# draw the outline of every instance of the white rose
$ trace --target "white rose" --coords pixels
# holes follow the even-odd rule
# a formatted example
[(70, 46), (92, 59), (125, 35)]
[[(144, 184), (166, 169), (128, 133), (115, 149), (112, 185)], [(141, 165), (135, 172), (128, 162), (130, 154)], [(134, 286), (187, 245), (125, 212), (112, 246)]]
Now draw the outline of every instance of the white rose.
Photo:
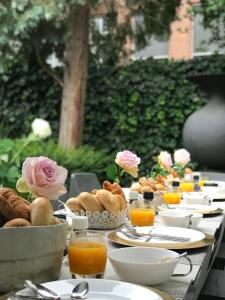
[(180, 166), (185, 166), (189, 161), (190, 163), (190, 153), (185, 149), (179, 149), (174, 152), (174, 159), (175, 163), (182, 165)]
[(52, 132), (48, 121), (38, 118), (37, 118), (32, 122), (31, 127), (34, 135), (42, 139), (44, 139), (50, 136)]

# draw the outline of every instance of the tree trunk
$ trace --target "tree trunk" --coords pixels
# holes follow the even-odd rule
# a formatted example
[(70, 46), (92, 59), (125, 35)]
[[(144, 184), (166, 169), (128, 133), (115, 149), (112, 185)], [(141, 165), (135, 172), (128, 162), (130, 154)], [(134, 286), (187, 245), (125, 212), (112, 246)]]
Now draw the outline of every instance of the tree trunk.
[(68, 33), (66, 42), (65, 53), (64, 83), (63, 95), (62, 99), (61, 110), (60, 125), (59, 144), (66, 148), (79, 146), (82, 142), (83, 135), (85, 103), (87, 79), (88, 55), (88, 49), (89, 7), (87, 3), (85, 6), (75, 5), (70, 8), (68, 20)]

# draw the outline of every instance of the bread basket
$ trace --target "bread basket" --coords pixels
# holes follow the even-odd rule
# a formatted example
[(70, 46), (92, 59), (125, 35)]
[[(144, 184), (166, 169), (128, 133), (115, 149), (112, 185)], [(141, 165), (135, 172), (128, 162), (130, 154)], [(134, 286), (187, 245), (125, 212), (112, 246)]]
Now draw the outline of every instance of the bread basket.
[(0, 293), (5, 293), (12, 290), (23, 288), (24, 280), (29, 279), (39, 283), (58, 279), (60, 275), (63, 256), (64, 251), (66, 247), (66, 239), (68, 223), (63, 220), (61, 224), (45, 226), (38, 226), (3, 228), (0, 229), (0, 239), (1, 243), (0, 252)]
[(105, 210), (101, 212), (97, 211), (92, 213), (93, 212), (90, 212), (82, 210), (80, 211), (80, 215), (85, 215), (88, 217), (89, 227), (87, 228), (92, 229), (114, 229), (124, 224), (126, 217), (126, 208), (125, 210), (119, 211), (115, 214)]

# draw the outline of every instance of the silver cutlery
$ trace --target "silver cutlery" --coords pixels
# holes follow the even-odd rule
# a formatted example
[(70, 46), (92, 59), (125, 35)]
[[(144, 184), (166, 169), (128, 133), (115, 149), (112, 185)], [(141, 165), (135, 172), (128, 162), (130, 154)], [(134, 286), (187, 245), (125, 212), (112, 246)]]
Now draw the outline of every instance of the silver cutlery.
[(170, 262), (182, 257), (186, 256), (187, 254), (187, 252), (184, 252), (180, 254), (175, 257), (171, 258), (173, 257), (165, 256), (163, 257), (152, 263), (159, 263)]
[(25, 287), (27, 288), (33, 293), (37, 296), (40, 296), (42, 298), (54, 300), (60, 300), (60, 298), (58, 294), (57, 294), (53, 291), (40, 284), (32, 282), (31, 280), (25, 280), (24, 283)]
[(170, 235), (155, 233), (139, 233), (135, 228), (128, 224), (124, 224), (124, 225), (128, 230), (130, 235), (131, 234), (137, 237), (148, 237), (147, 241), (149, 241), (151, 237), (152, 238), (161, 239), (175, 241), (182, 242), (186, 242), (192, 240), (189, 238), (183, 237)]
[(30, 296), (17, 294), (14, 292), (10, 292), (9, 294), (9, 298), (13, 300), (35, 300), (44, 299), (39, 297), (34, 296)]
[(89, 290), (89, 287), (88, 282), (84, 281), (81, 282), (75, 286), (72, 292), (71, 297), (73, 299), (85, 299), (87, 294), (88, 294)]

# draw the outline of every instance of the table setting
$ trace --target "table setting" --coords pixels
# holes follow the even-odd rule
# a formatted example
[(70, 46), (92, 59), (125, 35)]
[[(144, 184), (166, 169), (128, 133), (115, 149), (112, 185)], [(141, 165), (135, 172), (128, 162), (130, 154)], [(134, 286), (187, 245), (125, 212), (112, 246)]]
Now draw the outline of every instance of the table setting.
[[(65, 191), (64, 185), (67, 173), (61, 166), (45, 157), (27, 158), (22, 168), (22, 177), (18, 180), (17, 189), (20, 193), (29, 192), (33, 198), (31, 203), (19, 196), (16, 191), (6, 188), (0, 189), (0, 196), (10, 203), (12, 196), (25, 207), (26, 217), (15, 212), (10, 206), (10, 213), (6, 210), (0, 216), (4, 223), (0, 229), (0, 236), (5, 239), (3, 250), (0, 254), (0, 268), (4, 279), (0, 285), (1, 300), (6, 299), (47, 299), (51, 300), (66, 299), (135, 299), (141, 295), (142, 299), (196, 299), (218, 251), (224, 230), (224, 215), (225, 201), (223, 201), (225, 182), (212, 182), (189, 170), (185, 180), (188, 156), (185, 149), (180, 149), (181, 154), (187, 158), (182, 164), (176, 151), (176, 163), (173, 164), (168, 153), (163, 150), (158, 157), (158, 162), (149, 177), (141, 177), (129, 187), (122, 188), (120, 184), (121, 177), (125, 172), (137, 179), (140, 160), (134, 153), (127, 150), (119, 152), (115, 160), (116, 168), (107, 172), (111, 181), (105, 180), (100, 189), (80, 193), (78, 196), (69, 198), (65, 203), (59, 201), (59, 208), (55, 213), (49, 205), (49, 199), (57, 199), (59, 195)], [(52, 176), (57, 183), (49, 184), (48, 176)], [(47, 260), (44, 250), (49, 249)], [(42, 183), (38, 187), (38, 179)]]

